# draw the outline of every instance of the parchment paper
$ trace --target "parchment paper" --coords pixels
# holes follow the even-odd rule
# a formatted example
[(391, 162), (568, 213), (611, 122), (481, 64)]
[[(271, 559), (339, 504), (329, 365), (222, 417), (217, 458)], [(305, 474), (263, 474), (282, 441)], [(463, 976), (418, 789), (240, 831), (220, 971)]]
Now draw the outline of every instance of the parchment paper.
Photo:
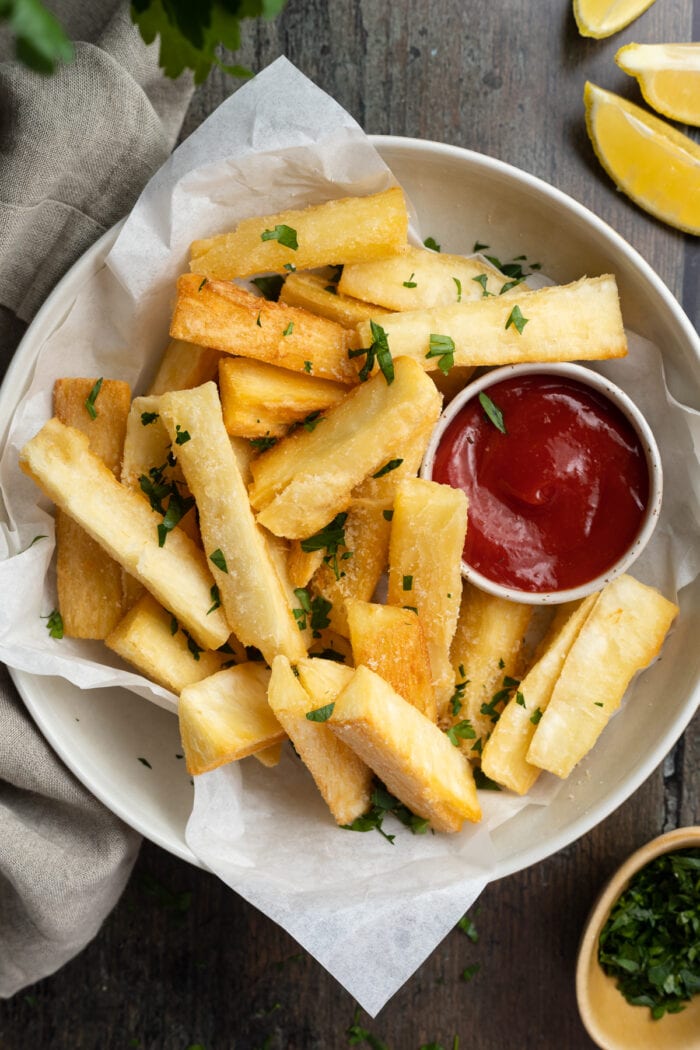
[[(144, 390), (164, 348), (177, 275), (186, 270), (189, 241), (233, 227), (242, 218), (346, 195), (378, 192), (396, 181), (354, 120), (284, 59), (279, 59), (223, 104), (172, 156), (145, 189), (99, 273), (85, 284), (64, 322), (44, 340), (28, 392), (19, 403), (0, 464), (6, 523), (0, 523), (0, 657), (13, 667), (36, 674), (61, 675), (82, 689), (119, 684), (173, 710), (176, 698), (130, 671), (100, 643), (49, 639), (44, 619), (57, 603), (52, 565), (53, 521), (48, 504), (18, 469), (18, 450), (50, 417), (52, 382), (61, 375), (106, 376), (130, 381), (136, 394)], [(386, 828), (397, 833), (393, 846), (376, 833), (358, 834), (337, 830), (301, 763), (290, 751), (273, 771), (250, 760), (196, 778), (194, 809), (185, 836), (194, 853), (235, 890), (285, 928), (333, 974), (371, 1015), (376, 1013), (471, 906), (496, 869), (489, 831), (531, 802), (546, 804), (561, 785), (545, 774), (525, 801), (505, 793), (481, 792), (485, 821), (457, 835), (412, 835), (389, 819)], [(696, 534), (699, 497), (694, 447), (700, 446), (699, 417), (673, 400), (666, 390), (659, 351), (632, 334), (628, 359), (594, 366), (632, 395), (648, 418), (661, 448), (666, 479), (664, 508), (654, 538), (633, 573), (672, 597), (700, 571)]]

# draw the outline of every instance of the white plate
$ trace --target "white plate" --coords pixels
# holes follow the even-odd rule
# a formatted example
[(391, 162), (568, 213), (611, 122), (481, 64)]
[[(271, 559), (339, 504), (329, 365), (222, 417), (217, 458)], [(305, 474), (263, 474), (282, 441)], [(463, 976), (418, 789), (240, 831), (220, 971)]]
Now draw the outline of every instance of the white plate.
[[(573, 200), (531, 176), (498, 161), (465, 150), (435, 143), (384, 136), (372, 139), (417, 208), (424, 234), (434, 236), (446, 251), (470, 252), (476, 240), (487, 241), (493, 254), (507, 259), (523, 254), (542, 263), (546, 272), (562, 283), (586, 274), (616, 273), (626, 325), (663, 348), (669, 386), (685, 403), (700, 404), (700, 341), (678, 304), (645, 261), (610, 228)], [(35, 721), (60, 756), (82, 782), (115, 813), (154, 842), (193, 864), (199, 863), (185, 844), (184, 833), (192, 802), (192, 786), (182, 763), (176, 718), (123, 689), (81, 691), (63, 680), (13, 672), (13, 677)], [(661, 761), (685, 729), (700, 701), (700, 648), (697, 643), (700, 608), (700, 586), (683, 591), (680, 618), (661, 659), (645, 675), (633, 707), (611, 723), (591, 755), (548, 807), (529, 806), (495, 833), (499, 877), (515, 872), (556, 852), (596, 825), (629, 797)], [(15, 407), (26, 388), (41, 342), (61, 323), (81, 286), (98, 270), (116, 237), (117, 227), (101, 238), (70, 270), (40, 310), (17, 351), (0, 393), (0, 430), (4, 435)]]

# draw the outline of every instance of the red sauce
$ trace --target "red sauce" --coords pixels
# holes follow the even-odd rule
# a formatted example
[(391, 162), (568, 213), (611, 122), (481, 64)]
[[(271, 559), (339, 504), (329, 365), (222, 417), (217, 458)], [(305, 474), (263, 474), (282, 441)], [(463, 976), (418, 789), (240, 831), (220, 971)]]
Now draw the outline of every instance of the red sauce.
[(635, 430), (616, 406), (587, 386), (563, 376), (534, 374), (505, 379), (484, 391), (501, 411), (507, 433), (503, 435), (487, 417), (476, 396), (465, 405), (446, 429), (436, 453), (432, 479), (463, 489), (469, 498), (468, 525), (463, 560), (493, 582), (533, 594), (581, 586), (611, 568), (630, 546), (639, 530), (648, 500), (649, 478), (644, 452)]

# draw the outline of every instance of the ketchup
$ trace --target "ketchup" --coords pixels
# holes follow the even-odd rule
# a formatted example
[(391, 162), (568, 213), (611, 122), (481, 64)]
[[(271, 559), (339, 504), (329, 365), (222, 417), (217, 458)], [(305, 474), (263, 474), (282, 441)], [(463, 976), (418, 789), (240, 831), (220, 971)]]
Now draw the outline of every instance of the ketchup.
[(432, 479), (465, 490), (469, 501), (464, 560), (489, 580), (524, 592), (541, 593), (578, 587), (610, 569), (631, 545), (641, 526), (648, 499), (649, 479), (645, 456), (639, 437), (622, 412), (609, 400), (586, 385), (559, 375), (528, 374), (502, 380), (484, 391), (503, 416), (505, 435), (488, 419), (476, 395), (450, 422), (436, 450)]

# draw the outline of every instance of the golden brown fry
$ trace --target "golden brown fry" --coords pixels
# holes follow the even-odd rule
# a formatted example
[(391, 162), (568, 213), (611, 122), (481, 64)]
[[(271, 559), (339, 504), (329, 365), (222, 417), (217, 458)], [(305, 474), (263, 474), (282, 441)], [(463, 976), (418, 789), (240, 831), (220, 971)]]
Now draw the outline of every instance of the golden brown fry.
[(434, 722), (438, 716), (427, 645), (420, 620), (414, 612), (397, 607), (355, 600), (346, 604), (354, 664), (365, 665), (378, 674), (401, 696)]
[(359, 323), (372, 317), (376, 318), (385, 312), (380, 306), (345, 295), (339, 292), (336, 285), (331, 284), (328, 279), (313, 273), (306, 272), (300, 273), (292, 273), (286, 278), (280, 294), (280, 300), (290, 305), (305, 308), (320, 316), (336, 322), (347, 328), (355, 328)]
[(481, 812), (470, 766), (459, 748), (454, 747), (443, 732), (416, 708), (403, 699), (379, 675), (361, 665), (355, 671), (351, 680), (335, 700), (334, 708), (327, 725), (370, 766), (391, 792), (415, 814), (430, 821), (436, 831), (459, 832), (464, 820), (479, 821)]
[[(57, 575), (58, 603), (63, 622), (64, 633), (67, 637), (103, 639), (119, 621), (125, 610), (121, 568), (117, 562), (106, 556), (100, 545), (69, 517), (58, 511), (56, 517)], [(75, 427), (87, 436), (91, 449), (116, 476), (119, 472), (123, 450), (126, 422), (131, 397), (129, 384), (115, 380), (99, 380), (99, 391), (94, 399), (93, 416), (86, 405), (98, 381), (92, 378), (63, 378), (56, 381), (53, 392), (54, 414), (64, 424)]]
[[(520, 290), (519, 295), (490, 297), (473, 302), (382, 316), (377, 320), (385, 331), (392, 354), (412, 356), (429, 372), (438, 369), (442, 355), (429, 356), (431, 335), (449, 337), (454, 344), (453, 363), (457, 366), (499, 365), (532, 361), (571, 361), (625, 357), (627, 349), (615, 278), (609, 274), (594, 278), (584, 278), (567, 285), (546, 287), (536, 291)], [(362, 346), (367, 346), (371, 337), (369, 322), (363, 322), (357, 329)], [(517, 307), (523, 317), (519, 322), (522, 332), (510, 318)]]
[(182, 275), (178, 280), (178, 294), (170, 330), (171, 336), (233, 354), (271, 363), (290, 370), (328, 379), (351, 385), (357, 382), (357, 371), (348, 355), (348, 348), (355, 343), (354, 335), (335, 323), (298, 308), (266, 300), (226, 281), (201, 279), (195, 275)]
[[(311, 774), (338, 825), (350, 824), (370, 807), (372, 772), (324, 723), (309, 720), (306, 715), (319, 706), (295, 676), (287, 659), (280, 655), (273, 663), (268, 692), (268, 700), (274, 713), (292, 741), (297, 752)], [(353, 673), (347, 669), (348, 677)]]
[[(268, 272), (284, 273), (287, 266), (292, 265), (301, 270), (385, 256), (407, 242), (408, 218), (403, 193), (398, 186), (382, 192), (362, 197), (340, 198), (306, 208), (246, 219), (232, 232), (192, 242), (190, 268), (195, 273), (228, 280)], [(297, 247), (291, 248), (289, 232), (293, 234)]]
[(180, 340), (172, 339), (163, 354), (158, 370), (149, 390), (149, 394), (156, 395), (173, 390), (187, 389), (200, 385), (205, 382), (216, 379), (219, 361), (222, 356), (222, 351)]

